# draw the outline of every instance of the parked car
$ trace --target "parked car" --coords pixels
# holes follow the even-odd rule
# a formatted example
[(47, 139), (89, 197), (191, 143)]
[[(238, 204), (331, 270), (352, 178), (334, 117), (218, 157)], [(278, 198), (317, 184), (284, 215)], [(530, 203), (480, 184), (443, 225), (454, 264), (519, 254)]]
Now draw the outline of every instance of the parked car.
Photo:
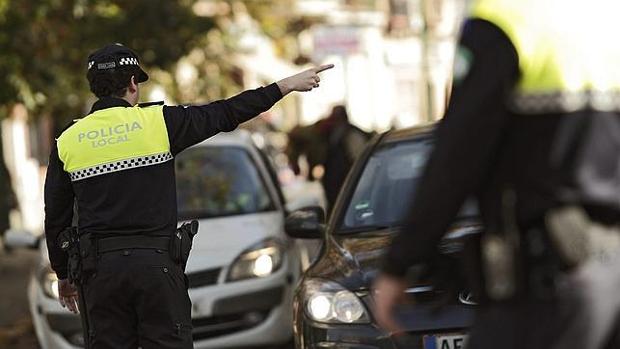
[[(465, 239), (479, 237), (480, 228), (476, 206), (470, 202), (462, 210), (447, 237), (439, 244), (436, 263), (417, 266), (412, 270), (417, 276), (406, 291), (414, 305), (400, 307), (397, 317), (409, 335), (394, 337), (377, 326), (372, 311), (373, 297), (371, 286), (378, 272), (383, 257), (395, 234), (399, 232), (408, 214), (408, 204), (415, 194), (415, 189), (433, 144), (432, 125), (388, 132), (376, 137), (353, 167), (337, 200), (333, 214), (325, 225), (323, 209), (315, 207), (305, 208), (291, 213), (286, 219), (286, 232), (293, 237), (324, 239), (323, 248), (314, 264), (304, 273), (294, 297), (294, 326), (296, 347), (300, 349), (321, 348), (394, 348), (455, 349), (464, 347), (468, 327), (472, 324), (475, 299), (465, 286), (464, 279), (459, 272), (461, 253)], [(425, 232), (408, 232), (420, 234)]]
[[(176, 159), (176, 172), (179, 221), (198, 219), (201, 224), (186, 269), (192, 303), (193, 336), (196, 348), (219, 348), (255, 346), (274, 348), (290, 343), (292, 336), (292, 291), (303, 269), (302, 256), (307, 259), (311, 253), (302, 244), (287, 237), (284, 232), (284, 219), (287, 211), (308, 203), (323, 204), (324, 198), (316, 196), (316, 191), (305, 191), (287, 205), (275, 174), (267, 157), (256, 148), (247, 132), (241, 130), (218, 135), (181, 153)], [(41, 263), (33, 274), (28, 290), (31, 310), (37, 336), (43, 349), (81, 348), (83, 340), (79, 318), (59, 306), (56, 274), (50, 269), (45, 243), (40, 243)]]

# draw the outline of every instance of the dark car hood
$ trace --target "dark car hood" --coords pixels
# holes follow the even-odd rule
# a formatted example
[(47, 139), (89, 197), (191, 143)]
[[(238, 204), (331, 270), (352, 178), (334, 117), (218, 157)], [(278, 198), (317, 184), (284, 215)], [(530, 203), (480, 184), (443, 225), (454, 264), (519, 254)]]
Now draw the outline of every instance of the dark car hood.
[[(324, 251), (325, 255), (316, 262), (306, 274), (306, 277), (328, 279), (336, 282), (350, 290), (366, 290), (370, 288), (381, 267), (385, 254), (393, 239), (400, 230), (397, 228), (392, 228), (359, 233), (352, 235), (328, 235)], [(450, 232), (440, 245), (441, 254), (449, 254), (458, 253), (462, 248), (462, 236), (480, 231), (480, 224), (475, 221), (463, 221), (453, 226)]]

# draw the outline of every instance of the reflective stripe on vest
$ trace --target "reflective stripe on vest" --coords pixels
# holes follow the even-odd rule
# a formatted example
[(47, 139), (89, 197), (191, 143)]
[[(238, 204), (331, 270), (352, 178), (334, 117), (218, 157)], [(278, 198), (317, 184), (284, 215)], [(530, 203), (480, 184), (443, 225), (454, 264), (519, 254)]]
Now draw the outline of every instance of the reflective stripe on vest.
[(72, 181), (77, 181), (92, 177), (139, 167), (154, 165), (166, 162), (172, 159), (167, 131), (164, 119), (162, 106), (153, 106), (145, 108), (133, 107), (115, 107), (97, 111), (86, 117), (79, 120), (61, 134), (57, 141), (59, 157), (64, 164), (64, 170), (69, 173)]
[(470, 17), (483, 19), (493, 23), (503, 30), (510, 39), (518, 53), (521, 76), (509, 106), (517, 112), (528, 114), (575, 111), (587, 108), (604, 111), (620, 110), (620, 47), (616, 44), (617, 36), (620, 31), (620, 21), (616, 18), (620, 12), (620, 0), (475, 0), (470, 13)]

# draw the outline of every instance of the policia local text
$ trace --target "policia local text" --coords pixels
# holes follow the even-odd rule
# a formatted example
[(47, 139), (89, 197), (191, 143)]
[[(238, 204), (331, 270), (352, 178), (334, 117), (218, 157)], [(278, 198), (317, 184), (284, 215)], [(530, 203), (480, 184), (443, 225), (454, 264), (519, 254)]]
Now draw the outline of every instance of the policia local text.
[(93, 130), (86, 132), (82, 132), (78, 134), (78, 142), (81, 142), (85, 140), (90, 140), (93, 148), (102, 147), (113, 144), (129, 141), (128, 134), (144, 128), (136, 121), (132, 123), (126, 123), (117, 125), (106, 129), (104, 128), (97, 130)]

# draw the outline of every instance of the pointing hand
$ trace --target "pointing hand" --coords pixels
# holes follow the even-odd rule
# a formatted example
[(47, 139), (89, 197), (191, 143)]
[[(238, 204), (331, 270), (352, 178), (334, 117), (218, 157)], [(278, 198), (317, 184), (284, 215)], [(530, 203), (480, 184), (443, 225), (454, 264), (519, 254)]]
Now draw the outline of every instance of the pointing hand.
[(298, 91), (302, 92), (309, 91), (315, 88), (319, 87), (320, 78), (318, 74), (326, 70), (333, 68), (335, 66), (332, 64), (328, 64), (308, 69), (300, 73), (291, 76), (276, 82), (281, 91), (283, 96), (293, 91)]

